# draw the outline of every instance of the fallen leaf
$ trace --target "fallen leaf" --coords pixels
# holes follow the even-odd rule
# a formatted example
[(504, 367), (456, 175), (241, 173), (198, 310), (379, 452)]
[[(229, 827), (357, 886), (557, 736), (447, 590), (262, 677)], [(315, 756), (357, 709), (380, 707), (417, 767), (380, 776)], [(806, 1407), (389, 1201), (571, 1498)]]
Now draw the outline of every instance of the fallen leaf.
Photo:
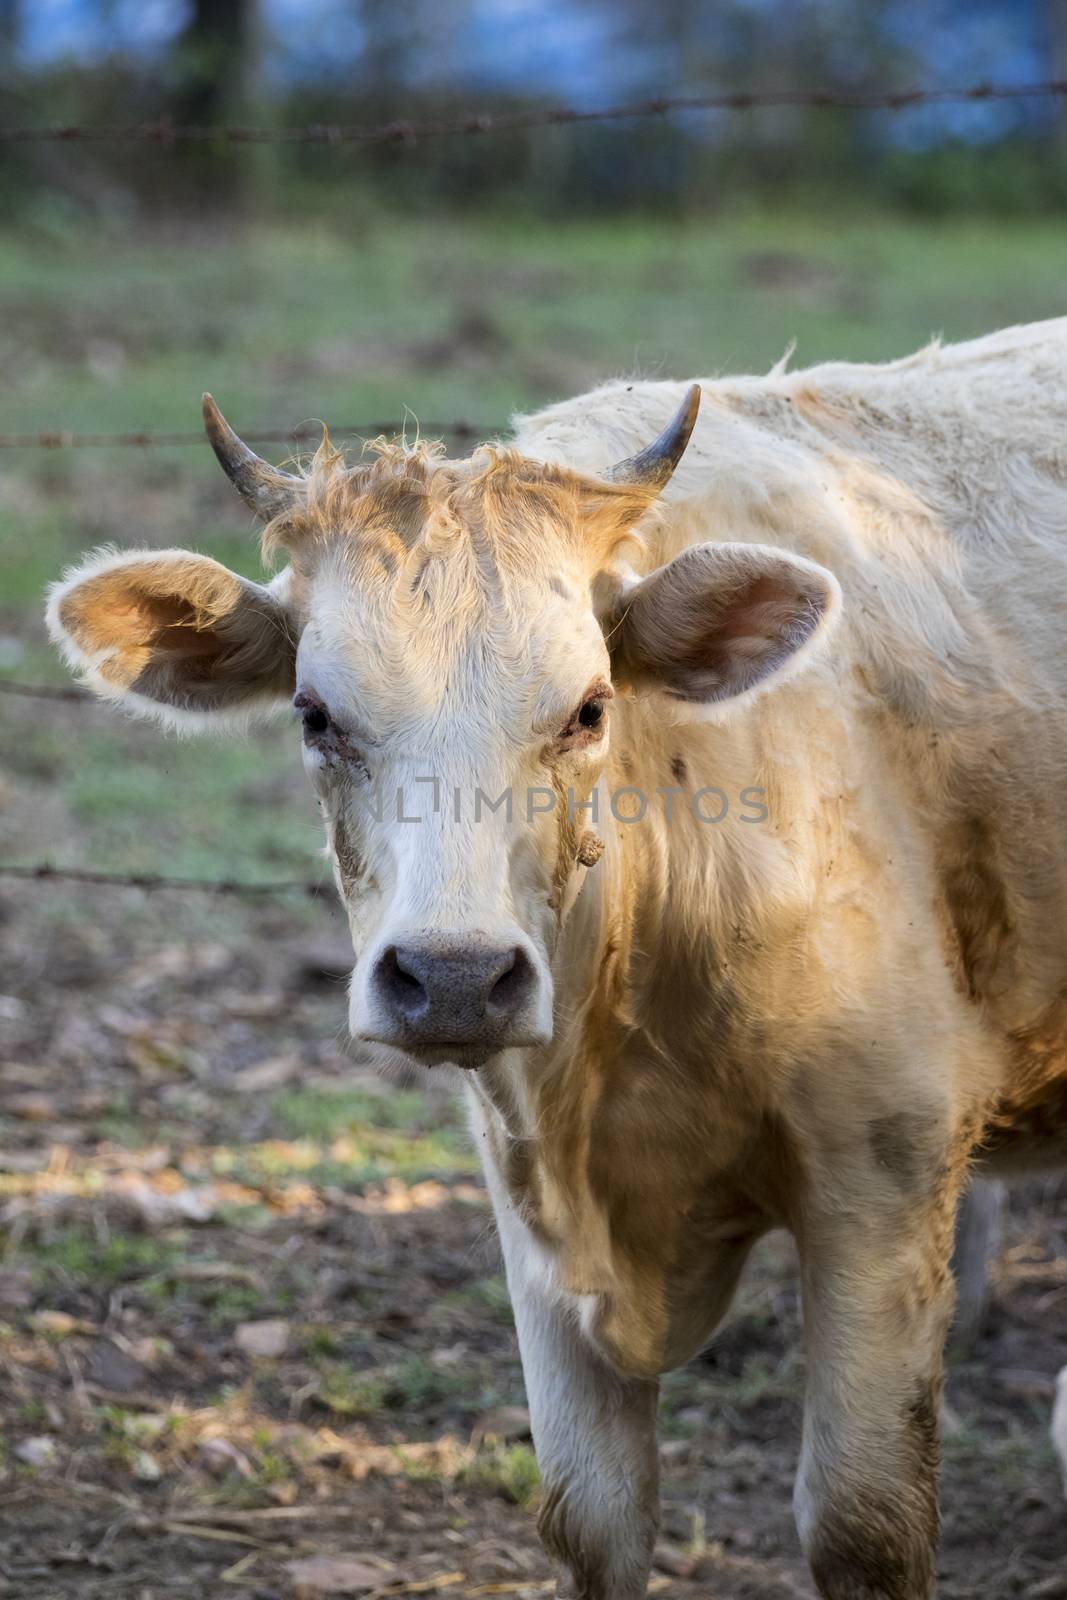
[(62, 1311), (46, 1309), (33, 1313), (26, 1321), (33, 1332), (59, 1338), (64, 1338), (79, 1333), (95, 1333), (97, 1329), (95, 1324)]
[[(38, 1173), (47, 1166), (48, 1153), (40, 1149), (27, 1150), (1, 1149), (0, 1154), (0, 1171), (6, 1175)], [(5, 1096), (4, 1105), (8, 1104)]]
[(128, 1065), (146, 1082), (158, 1082), (176, 1074), (184, 1074), (195, 1077), (203, 1076), (205, 1066), (204, 1057), (181, 1036), (180, 1030), (167, 1026), (151, 1026), (141, 1023), (126, 1036), (125, 1053)]
[(56, 1105), (51, 1097), (39, 1091), (30, 1091), (5, 1097), (4, 1105), (7, 1112), (11, 1115), (27, 1121), (47, 1121), (56, 1115)]
[(683, 1461), (687, 1458), (691, 1450), (691, 1441), (683, 1439), (661, 1440), (657, 1449), (661, 1460), (668, 1463)]
[(162, 947), (133, 965), (126, 975), (126, 982), (131, 991), (148, 988), (168, 980), (183, 980), (220, 973), (233, 965), (235, 958), (232, 948), (220, 943), (198, 943), (193, 945), (171, 945)]
[(88, 1090), (76, 1095), (72, 1108), (79, 1117), (94, 1118), (99, 1117), (107, 1111), (111, 1103), (111, 1097), (101, 1091)]
[(246, 1354), (254, 1358), (276, 1358), (282, 1356), (288, 1348), (290, 1333), (290, 1324), (285, 1319), (265, 1319), (238, 1324), (234, 1337), (237, 1347)]
[(261, 1276), (252, 1269), (238, 1264), (224, 1261), (191, 1261), (177, 1264), (171, 1271), (170, 1276), (177, 1281), (202, 1282), (230, 1281), (243, 1283), (255, 1289), (261, 1289), (263, 1285)]
[(221, 1004), (224, 1010), (234, 1017), (253, 1020), (281, 1016), (286, 1010), (289, 1004), (283, 991), (264, 991), (257, 994), (227, 993), (222, 996)]
[(242, 1557), (232, 1566), (223, 1571), (220, 1575), (221, 1581), (229, 1583), (237, 1583), (250, 1572), (253, 1565), (259, 1561), (261, 1552), (253, 1550)]
[(504, 1442), (528, 1438), (531, 1432), (529, 1410), (521, 1406), (503, 1406), (483, 1416), (477, 1423), (474, 1430), (475, 1437), (480, 1440), (493, 1439)]
[(681, 1578), (688, 1578), (693, 1575), (698, 1565), (698, 1558), (691, 1553), (660, 1542), (655, 1549), (653, 1565), (657, 1571)]
[(150, 1229), (167, 1227), (184, 1222), (203, 1224), (211, 1220), (216, 1210), (216, 1195), (211, 1187), (182, 1187), (168, 1192), (151, 1186), (138, 1176), (124, 1181), (115, 1191), (116, 1200), (131, 1211), (143, 1226)]
[(174, 1347), (170, 1341), (158, 1335), (148, 1335), (128, 1340), (128, 1351), (132, 1358), (147, 1368), (151, 1368), (162, 1362), (172, 1360), (175, 1354)]
[(259, 1092), (278, 1087), (292, 1079), (300, 1070), (302, 1064), (299, 1056), (291, 1054), (270, 1058), (254, 1063), (235, 1072), (230, 1078), (228, 1087), (242, 1093)]
[(317, 1600), (321, 1596), (365, 1593), (377, 1590), (388, 1582), (393, 1569), (379, 1565), (370, 1558), (355, 1556), (313, 1556), (288, 1563), (286, 1569), (293, 1583), (296, 1600)]
[(162, 1467), (151, 1453), (145, 1450), (136, 1452), (132, 1462), (132, 1474), (140, 1482), (149, 1483), (158, 1482), (162, 1476)]
[(555, 1592), (556, 1586), (555, 1580), (537, 1582), (527, 1579), (515, 1581), (508, 1581), (482, 1584), (464, 1590), (464, 1600), (470, 1600), (477, 1596), (550, 1594)]
[(50, 1435), (26, 1437), (15, 1446), (14, 1452), (16, 1459), (32, 1467), (41, 1469), (55, 1465), (58, 1458), (58, 1451), (56, 1441)]
[(418, 1594), (435, 1593), (464, 1581), (467, 1575), (459, 1571), (438, 1573), (425, 1580), (400, 1580), (383, 1588), (379, 1593), (383, 1596), (409, 1596)]

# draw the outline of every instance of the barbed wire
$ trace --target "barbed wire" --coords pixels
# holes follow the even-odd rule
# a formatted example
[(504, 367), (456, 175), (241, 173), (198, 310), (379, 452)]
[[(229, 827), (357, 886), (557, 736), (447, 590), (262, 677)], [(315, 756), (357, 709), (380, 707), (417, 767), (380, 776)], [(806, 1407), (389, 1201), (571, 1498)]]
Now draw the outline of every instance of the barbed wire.
[(1052, 79), (1018, 84), (979, 83), (939, 88), (754, 90), (666, 96), (596, 108), (559, 107), (500, 113), (483, 111), (450, 118), (414, 119), (395, 118), (375, 126), (320, 124), (290, 127), (182, 125), (165, 118), (133, 124), (60, 124), (0, 128), (0, 144), (57, 143), (150, 143), (165, 147), (181, 144), (369, 146), (382, 145), (415, 146), (418, 142), (460, 136), (487, 135), (602, 122), (643, 119), (687, 112), (742, 112), (763, 109), (794, 108), (897, 112), (923, 106), (1067, 96), (1067, 80)]
[(152, 873), (123, 873), (73, 867), (58, 867), (46, 862), (31, 863), (0, 863), (0, 878), (45, 883), (73, 882), (99, 887), (112, 887), (156, 891), (200, 892), (224, 896), (259, 898), (301, 893), (307, 898), (334, 897), (335, 892), (331, 883), (297, 879), (258, 883), (229, 879), (200, 879)]
[[(0, 434), (0, 449), (38, 448), (43, 449), (131, 447), (140, 448), (204, 445), (204, 431), (165, 431), (143, 430), (113, 433), (83, 433), (66, 430)], [(413, 417), (406, 422), (397, 420), (333, 426), (331, 433), (367, 437), (403, 433), (406, 427), (416, 429), (423, 438), (444, 435), (459, 439), (486, 439), (505, 433), (508, 425), (497, 423), (478, 423), (463, 419), (448, 421), (420, 422)], [(321, 424), (308, 423), (292, 428), (268, 428), (240, 434), (245, 442), (255, 444), (284, 444), (317, 441), (321, 438)]]
[(0, 694), (23, 698), (68, 702), (91, 703), (98, 699), (90, 691), (74, 686), (60, 686), (36, 684), (10, 680), (0, 680)]

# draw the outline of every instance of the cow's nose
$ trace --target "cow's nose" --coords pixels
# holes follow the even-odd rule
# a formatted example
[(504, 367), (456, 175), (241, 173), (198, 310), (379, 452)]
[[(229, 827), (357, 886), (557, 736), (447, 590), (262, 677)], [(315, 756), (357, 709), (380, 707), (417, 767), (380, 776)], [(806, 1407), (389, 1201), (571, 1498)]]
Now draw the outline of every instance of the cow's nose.
[(498, 1046), (525, 1041), (537, 983), (533, 962), (520, 944), (499, 945), (485, 942), (425, 939), (389, 944), (379, 955), (371, 976), (372, 995), (378, 1020), (377, 1035), (391, 1043), (413, 1046)]

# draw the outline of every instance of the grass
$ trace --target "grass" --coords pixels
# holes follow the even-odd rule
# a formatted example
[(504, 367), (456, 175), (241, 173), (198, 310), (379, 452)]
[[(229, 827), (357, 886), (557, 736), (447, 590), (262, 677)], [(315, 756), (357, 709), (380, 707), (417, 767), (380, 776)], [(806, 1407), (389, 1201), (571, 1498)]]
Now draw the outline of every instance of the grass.
[(358, 1190), (389, 1177), (411, 1184), (428, 1179), (471, 1173), (475, 1168), (468, 1144), (455, 1129), (445, 1129), (431, 1136), (390, 1127), (383, 1128), (370, 1123), (353, 1124), (349, 1132), (327, 1145), (310, 1139), (264, 1141), (216, 1151), (212, 1162), (215, 1173), (256, 1188), (296, 1177), (313, 1186)]
[(421, 1093), (392, 1089), (387, 1096), (378, 1096), (364, 1091), (339, 1089), (335, 1091), (307, 1090), (278, 1095), (272, 1109), (282, 1125), (293, 1138), (328, 1140), (355, 1131), (365, 1124), (411, 1132), (419, 1128), (426, 1115), (426, 1099)]
[(177, 1243), (152, 1236), (114, 1232), (101, 1237), (90, 1227), (72, 1226), (35, 1245), (32, 1255), (34, 1276), (43, 1286), (65, 1281), (91, 1285), (99, 1292), (115, 1288), (120, 1284), (155, 1279), (173, 1265), (179, 1251)]
[(521, 1443), (501, 1446), (480, 1452), (461, 1475), (461, 1481), (493, 1492), (524, 1508), (530, 1508), (537, 1499), (540, 1487), (539, 1471), (533, 1449), (528, 1445)]

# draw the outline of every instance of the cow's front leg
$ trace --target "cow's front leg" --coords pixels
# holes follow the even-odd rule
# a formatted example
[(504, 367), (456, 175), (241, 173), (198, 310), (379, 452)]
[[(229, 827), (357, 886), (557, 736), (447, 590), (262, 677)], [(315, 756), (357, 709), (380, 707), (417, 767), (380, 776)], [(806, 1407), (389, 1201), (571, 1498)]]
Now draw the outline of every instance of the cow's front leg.
[(567, 1600), (638, 1600), (645, 1596), (659, 1516), (658, 1463), (655, 1427), (658, 1387), (656, 1381), (623, 1379), (600, 1358), (581, 1330), (576, 1307), (554, 1292), (539, 1247), (505, 1201), (496, 1206), (522, 1360), (533, 1434), (543, 1488), (538, 1531), (560, 1568), (558, 1596)]
[(938, 1529), (938, 1418), (944, 1340), (954, 1301), (950, 1269), (954, 1199), (943, 1179), (939, 1191), (910, 1204), (888, 1194), (885, 1171), (872, 1171), (866, 1189), (851, 1206), (840, 1194), (807, 1217), (798, 1237), (802, 1263), (809, 1372), (802, 1455), (796, 1493), (797, 1522), (819, 1591), (828, 1600), (928, 1600), (933, 1593)]

